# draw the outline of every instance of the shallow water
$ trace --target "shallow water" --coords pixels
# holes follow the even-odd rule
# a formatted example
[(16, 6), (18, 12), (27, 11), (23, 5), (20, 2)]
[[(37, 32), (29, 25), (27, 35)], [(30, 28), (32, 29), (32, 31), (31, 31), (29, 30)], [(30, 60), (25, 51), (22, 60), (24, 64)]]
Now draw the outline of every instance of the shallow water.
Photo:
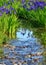
[(21, 30), (17, 31), (16, 35), (17, 33), (17, 39), (11, 40), (9, 41), (9, 45), (14, 46), (14, 48), (12, 48), (4, 47), (4, 55), (7, 57), (2, 60), (0, 60), (0, 62), (2, 62), (6, 64), (7, 65), (15, 65), (13, 64), (20, 65), (46, 65), (46, 62), (44, 62), (44, 58), (43, 54), (44, 50), (42, 45), (40, 44), (41, 43), (36, 40), (38, 39), (33, 36), (33, 32), (28, 30), (23, 29), (19, 29)]

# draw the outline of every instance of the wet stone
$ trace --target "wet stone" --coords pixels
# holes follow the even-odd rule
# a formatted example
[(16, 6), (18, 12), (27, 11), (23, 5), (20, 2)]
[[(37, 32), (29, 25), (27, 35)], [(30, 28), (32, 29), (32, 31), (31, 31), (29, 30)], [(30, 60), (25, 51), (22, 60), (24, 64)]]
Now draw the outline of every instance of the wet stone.
[[(4, 50), (4, 54), (6, 57), (0, 62), (4, 62), (4, 64), (9, 65), (38, 65), (38, 62), (42, 62), (41, 58), (42, 59), (43, 59), (43, 55), (42, 54), (44, 50), (43, 49), (42, 45), (40, 45), (40, 44), (37, 40), (37, 38), (32, 37), (34, 38), (31, 37), (27, 37), (28, 35), (28, 32), (27, 34), (26, 32), (24, 37), (22, 34), (23, 38), (11, 40), (9, 41), (9, 45), (7, 45), (7, 48), (5, 45)], [(21, 34), (21, 32), (16, 33), (19, 34)], [(25, 37), (25, 36), (26, 36), (26, 37)]]
[(15, 57), (14, 53), (9, 53), (8, 58), (10, 59), (11, 58), (15, 58)]
[(4, 59), (3, 62), (7, 65), (13, 65), (11, 61), (8, 59)]
[(9, 48), (4, 48), (4, 54), (8, 54), (10, 52)]
[[(8, 61), (7, 62), (5, 62), (6, 64), (8, 63), (11, 64), (11, 65), (14, 64), (14, 65), (30, 65), (31, 64), (31, 65), (35, 65), (35, 63), (31, 63), (31, 62), (36, 62), (36, 61), (39, 61), (40, 62), (39, 60), (43, 58), (43, 56), (41, 56), (41, 53), (43, 53), (43, 50), (42, 50), (40, 45), (36, 45), (37, 44), (30, 41), (30, 43), (29, 42), (22, 42), (22, 41), (20, 42), (18, 41), (18, 42), (17, 41), (14, 41), (14, 43), (12, 43), (11, 45), (13, 44), (13, 47), (15, 45), (15, 47), (17, 47), (12, 50), (8, 48), (5, 48), (4, 51), (6, 55), (7, 55), (8, 52), (8, 56), (7, 57), (8, 58)], [(17, 42), (17, 43), (16, 42)], [(19, 43), (18, 43), (19, 42)], [(11, 47), (12, 48), (12, 47)], [(10, 59), (10, 60), (9, 60)], [(12, 62), (12, 63), (11, 63)]]

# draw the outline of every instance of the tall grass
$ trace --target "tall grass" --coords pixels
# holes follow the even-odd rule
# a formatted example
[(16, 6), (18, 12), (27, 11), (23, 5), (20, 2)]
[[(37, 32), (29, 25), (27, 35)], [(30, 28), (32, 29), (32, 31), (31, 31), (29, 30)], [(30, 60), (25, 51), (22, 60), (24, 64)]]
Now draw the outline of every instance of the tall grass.
[[(40, 9), (40, 8), (36, 10), (27, 11), (26, 9), (20, 8), (18, 9), (17, 14), (18, 18), (22, 24), (22, 26), (23, 26), (27, 28), (27, 26), (30, 30), (30, 28), (35, 29), (37, 29), (35, 34), (41, 39), (41, 43), (44, 45), (46, 45), (46, 6), (42, 9)], [(44, 33), (43, 31), (44, 28)], [(40, 31), (39, 32), (39, 30), (40, 30)]]
[(22, 24), (23, 22), (23, 20), (25, 20), (25, 24), (24, 22), (25, 25), (26, 21), (29, 22), (30, 22), (31, 25), (36, 28), (42, 28), (42, 27), (46, 28), (46, 7), (43, 9), (41, 9), (28, 11), (22, 8), (23, 9), (19, 8), (19, 10), (18, 8), (17, 15), (20, 20), (22, 20)]
[[(40, 8), (36, 10), (32, 10), (28, 11), (21, 6), (21, 2), (19, 1), (14, 0), (14, 2), (13, 4), (10, 0), (10, 5), (9, 2), (8, 4), (9, 0), (0, 0), (0, 6), (5, 6), (5, 8), (8, 8), (9, 9), (11, 5), (14, 9), (14, 12), (13, 10), (11, 14), (7, 14), (5, 13), (1, 16), (0, 17), (0, 43), (4, 43), (9, 39), (15, 38), (16, 36), (17, 27), (18, 29), (20, 25), (21, 26), (22, 26), (30, 29), (31, 27), (34, 28), (40, 28), (38, 29), (42, 28), (46, 29), (46, 6), (42, 9), (40, 9)], [(43, 40), (43, 44), (46, 44), (46, 31), (43, 33), (39, 33), (41, 34), (41, 38), (39, 39)], [(7, 5), (7, 6), (4, 5), (5, 2)]]
[[(18, 21), (17, 17), (15, 15), (12, 14), (12, 15), (9, 16), (9, 15), (4, 15), (2, 17), (0, 17), (0, 40), (3, 41), (3, 42), (6, 41), (7, 38), (12, 38), (13, 35), (13, 32), (15, 34), (16, 28), (18, 28), (20, 23)], [(2, 40), (1, 40), (2, 39)], [(3, 40), (4, 40), (4, 41)]]

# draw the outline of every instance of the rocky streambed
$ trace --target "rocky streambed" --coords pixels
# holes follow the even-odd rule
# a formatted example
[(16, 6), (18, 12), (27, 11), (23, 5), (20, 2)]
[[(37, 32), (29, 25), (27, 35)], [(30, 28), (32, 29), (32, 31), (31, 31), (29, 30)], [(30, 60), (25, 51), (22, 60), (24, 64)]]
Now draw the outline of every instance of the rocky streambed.
[[(0, 64), (5, 65), (41, 65), (39, 64), (44, 65), (43, 60), (44, 56), (43, 55), (44, 50), (42, 44), (41, 46), (40, 42), (37, 42), (37, 38), (32, 37), (28, 38), (29, 37), (25, 38), (26, 37), (22, 38), (19, 38), (14, 40), (10, 40), (9, 43), (9, 44), (4, 45), (4, 49), (3, 47), (4, 53), (4, 58), (2, 59), (0, 59)], [(19, 34), (21, 33), (16, 33)], [(23, 41), (23, 39), (24, 39), (24, 40)]]

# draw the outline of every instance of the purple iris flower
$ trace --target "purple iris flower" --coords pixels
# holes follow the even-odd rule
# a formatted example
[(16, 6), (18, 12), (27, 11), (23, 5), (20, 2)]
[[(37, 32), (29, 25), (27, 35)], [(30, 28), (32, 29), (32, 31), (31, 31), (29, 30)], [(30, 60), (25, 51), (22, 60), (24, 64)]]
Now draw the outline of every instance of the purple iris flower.
[(25, 2), (25, 0), (22, 0), (23, 5)]
[(39, 2), (39, 6), (42, 7), (46, 6), (45, 5), (45, 2)]
[(35, 3), (34, 1), (34, 6), (38, 8), (38, 7), (43, 8), (45, 6), (45, 2), (43, 1), (40, 2), (36, 1)]
[(2, 6), (1, 8), (0, 6), (0, 10), (3, 14), (4, 13), (6, 9), (4, 9), (6, 8)]
[(14, 10), (14, 8), (10, 6), (10, 10)]
[(6, 14), (10, 13), (10, 10), (6, 9)]
[(37, 8), (35, 6), (31, 6), (30, 9), (33, 10)]
[(25, 3), (23, 6), (23, 8), (26, 8), (27, 7)]
[(4, 9), (3, 5), (1, 8), (0, 6), (0, 10), (3, 10)]
[(29, 10), (27, 11), (34, 10), (37, 8), (34, 6), (30, 6), (31, 7), (26, 9)]

